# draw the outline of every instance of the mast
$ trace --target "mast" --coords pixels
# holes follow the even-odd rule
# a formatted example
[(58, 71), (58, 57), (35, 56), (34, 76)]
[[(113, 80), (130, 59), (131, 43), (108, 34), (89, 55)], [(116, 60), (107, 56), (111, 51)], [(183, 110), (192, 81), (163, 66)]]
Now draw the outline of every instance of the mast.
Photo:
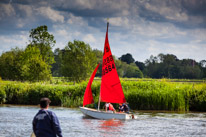
[[(98, 107), (98, 112), (100, 107), (100, 102), (101, 98), (99, 94), (99, 96)], [(101, 94), (101, 91), (100, 92)]]
[(101, 94), (101, 100), (102, 102), (117, 103), (125, 103), (126, 101), (121, 84), (117, 71), (115, 64), (110, 47), (109, 42), (108, 36), (108, 32), (109, 22), (107, 22), (107, 30), (105, 40), (103, 57), (102, 64), (102, 74), (101, 83), (101, 87), (100, 92), (101, 90), (100, 96)]
[[(100, 91), (98, 104), (98, 112), (100, 107), (101, 94), (101, 84), (100, 86)], [(106, 36), (108, 33), (109, 22), (109, 18), (107, 18), (107, 27)], [(103, 52), (103, 54), (104, 54), (104, 53)], [(102, 63), (103, 63), (103, 62), (102, 61)]]

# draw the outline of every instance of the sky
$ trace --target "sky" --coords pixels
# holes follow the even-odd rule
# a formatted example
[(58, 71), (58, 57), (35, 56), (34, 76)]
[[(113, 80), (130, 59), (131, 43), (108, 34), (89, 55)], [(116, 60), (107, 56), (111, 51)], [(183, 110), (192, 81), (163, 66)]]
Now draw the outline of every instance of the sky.
[(49, 33), (54, 35), (56, 43), (52, 50), (58, 48), (63, 49), (69, 41), (80, 40), (90, 45), (92, 49), (103, 50), (104, 46), (107, 18), (109, 18), (109, 41), (112, 52), (116, 57), (120, 57), (125, 54), (130, 53), (136, 61), (144, 62), (145, 60), (150, 58), (151, 55), (156, 56), (161, 53), (166, 54), (171, 54), (176, 55), (178, 59), (194, 59), (197, 61), (206, 60), (206, 0), (0, 0), (0, 54), (16, 47), (25, 48), (29, 42), (29, 34), (30, 30), (42, 25), (47, 25)]

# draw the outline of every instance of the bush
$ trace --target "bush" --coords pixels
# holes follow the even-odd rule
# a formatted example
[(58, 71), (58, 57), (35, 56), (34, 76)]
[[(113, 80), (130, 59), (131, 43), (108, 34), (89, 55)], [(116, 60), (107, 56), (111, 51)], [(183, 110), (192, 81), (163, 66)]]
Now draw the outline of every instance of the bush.
[(4, 88), (0, 88), (0, 104), (2, 104), (6, 102), (6, 92), (2, 89)]

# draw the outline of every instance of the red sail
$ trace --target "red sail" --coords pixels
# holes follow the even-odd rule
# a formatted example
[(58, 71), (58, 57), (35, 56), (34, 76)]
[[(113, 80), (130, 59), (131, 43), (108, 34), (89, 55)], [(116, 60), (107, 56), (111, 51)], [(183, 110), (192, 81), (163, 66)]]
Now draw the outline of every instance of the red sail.
[(85, 106), (85, 105), (94, 103), (93, 97), (92, 94), (91, 86), (96, 73), (99, 66), (99, 64), (98, 64), (91, 76), (85, 91), (83, 102), (83, 106)]
[(101, 95), (101, 100), (102, 102), (119, 103), (125, 103), (126, 101), (122, 88), (117, 72), (113, 58), (110, 48), (108, 38), (108, 29), (109, 23), (107, 23), (107, 29), (105, 41), (104, 50), (102, 66), (102, 73), (101, 88), (100, 97)]

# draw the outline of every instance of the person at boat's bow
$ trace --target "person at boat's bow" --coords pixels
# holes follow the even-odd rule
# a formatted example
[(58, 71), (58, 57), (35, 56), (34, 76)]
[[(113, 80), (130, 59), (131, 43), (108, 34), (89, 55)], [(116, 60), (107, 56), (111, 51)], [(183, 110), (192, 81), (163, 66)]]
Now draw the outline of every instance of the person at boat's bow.
[(123, 107), (122, 103), (119, 103), (119, 112), (124, 112), (124, 105)]
[(128, 103), (121, 104), (123, 103), (119, 103), (119, 112), (122, 112), (129, 113), (129, 108), (127, 104)]

